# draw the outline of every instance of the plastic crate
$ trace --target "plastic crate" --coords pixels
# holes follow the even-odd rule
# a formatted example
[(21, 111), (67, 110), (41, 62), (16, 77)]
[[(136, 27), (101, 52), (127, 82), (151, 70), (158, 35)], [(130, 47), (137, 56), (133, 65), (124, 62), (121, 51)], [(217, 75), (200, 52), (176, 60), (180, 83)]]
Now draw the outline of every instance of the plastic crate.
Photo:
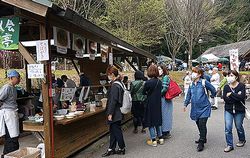
[(40, 154), (40, 150), (36, 148), (28, 147), (24, 147), (26, 148), (20, 148), (22, 149), (17, 150), (5, 155), (4, 158), (40, 158), (41, 156)]

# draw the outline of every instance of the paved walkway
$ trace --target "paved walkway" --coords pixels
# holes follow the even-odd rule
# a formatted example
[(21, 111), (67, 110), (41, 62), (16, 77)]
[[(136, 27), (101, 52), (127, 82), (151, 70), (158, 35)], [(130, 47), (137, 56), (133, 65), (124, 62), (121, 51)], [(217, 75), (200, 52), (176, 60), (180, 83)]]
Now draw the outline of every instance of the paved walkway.
[[(131, 124), (125, 129), (124, 134), (126, 145), (126, 155), (122, 156), (114, 155), (109, 158), (250, 158), (250, 120), (245, 120), (245, 127), (247, 144), (242, 148), (235, 147), (235, 150), (229, 153), (225, 153), (223, 152), (225, 145), (224, 127), (223, 114), (223, 104), (221, 104), (218, 110), (212, 112), (212, 116), (208, 122), (208, 141), (203, 152), (196, 152), (196, 146), (197, 146), (194, 142), (198, 137), (198, 131), (195, 122), (191, 121), (189, 117), (189, 112), (184, 113), (182, 110), (183, 107), (182, 98), (177, 98), (179, 99), (174, 100), (174, 125), (172, 133), (172, 138), (166, 140), (165, 144), (157, 147), (151, 147), (146, 144), (146, 139), (149, 137), (148, 132), (145, 134), (137, 133), (139, 134), (133, 134), (132, 131), (133, 129)], [(108, 136), (107, 136), (97, 142), (86, 149), (72, 156), (72, 158), (97, 158), (101, 157), (101, 154), (105, 152), (108, 146)], [(30, 135), (20, 139), (20, 146), (36, 146), (38, 143), (37, 139)], [(234, 139), (237, 143), (237, 136), (234, 128)], [(250, 101), (246, 104), (250, 107)], [(0, 149), (2, 152), (2, 145), (0, 145)]]
[[(250, 120), (245, 120), (245, 127), (247, 144), (242, 148), (235, 147), (235, 150), (229, 153), (224, 153), (225, 142), (224, 129), (224, 122), (223, 105), (221, 102), (219, 109), (215, 111), (212, 111), (212, 116), (208, 122), (208, 141), (203, 152), (196, 152), (196, 146), (197, 146), (194, 142), (198, 137), (198, 131), (195, 122), (191, 121), (189, 117), (189, 112), (184, 113), (182, 110), (183, 107), (182, 98), (179, 98), (174, 101), (174, 125), (172, 133), (172, 138), (166, 140), (165, 144), (157, 147), (152, 147), (147, 145), (145, 141), (148, 137), (148, 132), (145, 134), (137, 133), (139, 134), (133, 134), (132, 131), (133, 129), (131, 125), (124, 133), (125, 140), (127, 148), (126, 147), (127, 153), (123, 156), (114, 155), (109, 157), (114, 158), (176, 158), (250, 158)], [(91, 157), (96, 158), (101, 157), (101, 154), (104, 153), (108, 146), (108, 136), (102, 140), (89, 149), (85, 150), (72, 157), (76, 158)], [(237, 136), (234, 128), (234, 139), (237, 143)], [(98, 148), (98, 144), (103, 146)], [(250, 105), (249, 103), (246, 104)]]

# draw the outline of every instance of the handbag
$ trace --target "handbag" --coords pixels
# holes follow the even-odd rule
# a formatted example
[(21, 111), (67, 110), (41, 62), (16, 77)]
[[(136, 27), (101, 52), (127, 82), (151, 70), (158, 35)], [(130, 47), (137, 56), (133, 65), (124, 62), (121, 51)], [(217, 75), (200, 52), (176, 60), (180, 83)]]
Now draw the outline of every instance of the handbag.
[(240, 101), (243, 106), (244, 106), (245, 110), (245, 118), (248, 120), (250, 120), (250, 111), (245, 105), (242, 101)]
[(182, 93), (182, 92), (181, 88), (179, 86), (176, 82), (171, 79), (170, 80), (170, 81), (168, 89), (165, 95), (165, 98), (168, 100), (170, 100), (176, 97), (176, 96), (180, 96), (178, 95)]

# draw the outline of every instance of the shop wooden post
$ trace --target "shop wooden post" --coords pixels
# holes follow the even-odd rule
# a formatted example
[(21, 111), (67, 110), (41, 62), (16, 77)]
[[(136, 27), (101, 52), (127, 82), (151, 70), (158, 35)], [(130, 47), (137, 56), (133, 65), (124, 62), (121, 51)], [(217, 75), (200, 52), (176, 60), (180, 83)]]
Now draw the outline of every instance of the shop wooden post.
[[(45, 157), (52, 158), (54, 154), (52, 153), (54, 153), (52, 145), (52, 134), (53, 122), (51, 122), (51, 111), (50, 98), (49, 94), (50, 82), (49, 73), (52, 73), (49, 71), (51, 71), (49, 62), (45, 61), (44, 63), (45, 69), (45, 79), (42, 83), (42, 87), (43, 103), (43, 109), (44, 127), (44, 133), (45, 153)], [(40, 24), (40, 38), (41, 40), (45, 40), (47, 36), (46, 31), (46, 25), (42, 24)]]

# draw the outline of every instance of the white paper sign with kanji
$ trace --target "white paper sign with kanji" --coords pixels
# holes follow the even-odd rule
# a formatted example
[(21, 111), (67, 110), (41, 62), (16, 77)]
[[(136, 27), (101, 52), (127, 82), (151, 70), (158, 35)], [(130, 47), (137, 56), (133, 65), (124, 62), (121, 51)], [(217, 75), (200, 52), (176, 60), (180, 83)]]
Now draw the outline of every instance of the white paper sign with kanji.
[(113, 66), (113, 53), (109, 53), (109, 65)]
[(44, 61), (49, 60), (49, 53), (48, 40), (39, 40), (41, 41), (37, 41), (36, 44), (36, 45), (37, 61)]
[(42, 64), (29, 64), (27, 65), (28, 73), (28, 77), (29, 79), (36, 78), (44, 78), (44, 65)]
[(60, 101), (72, 101), (75, 95), (76, 89), (77, 88), (62, 88), (61, 92)]
[(239, 72), (239, 60), (238, 56), (239, 52), (238, 54), (238, 49), (231, 49), (233, 50), (229, 50), (230, 62), (230, 66), (231, 70), (235, 70)]

